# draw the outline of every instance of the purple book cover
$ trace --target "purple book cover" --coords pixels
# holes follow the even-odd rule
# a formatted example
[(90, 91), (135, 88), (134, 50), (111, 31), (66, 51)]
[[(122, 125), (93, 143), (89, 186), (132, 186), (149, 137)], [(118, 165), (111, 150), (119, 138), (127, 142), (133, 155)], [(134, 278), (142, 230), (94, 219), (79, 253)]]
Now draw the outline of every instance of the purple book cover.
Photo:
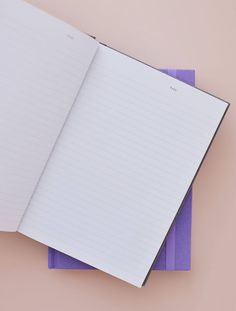
[[(153, 266), (153, 270), (190, 270), (191, 262), (191, 231), (192, 209), (192, 190), (190, 190), (168, 234), (165, 242), (156, 261)], [(94, 268), (76, 259), (62, 253), (54, 249), (50, 248), (48, 250), (48, 267), (51, 269), (94, 269)], [(181, 70), (163, 69), (162, 71), (174, 77), (191, 85), (195, 85), (195, 70)]]

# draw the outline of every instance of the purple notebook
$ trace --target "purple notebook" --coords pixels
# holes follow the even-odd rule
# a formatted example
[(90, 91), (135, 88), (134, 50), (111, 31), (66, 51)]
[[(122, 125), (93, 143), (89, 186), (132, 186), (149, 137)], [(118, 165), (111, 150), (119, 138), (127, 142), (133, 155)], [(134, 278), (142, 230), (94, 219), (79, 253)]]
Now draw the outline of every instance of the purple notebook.
[[(153, 270), (190, 270), (191, 260), (191, 231), (192, 209), (192, 190), (190, 190), (172, 226), (153, 266)], [(94, 269), (94, 268), (80, 261), (49, 247), (48, 252), (48, 267), (51, 269)], [(195, 84), (195, 70), (181, 70), (163, 69), (162, 71), (168, 74), (194, 86)]]

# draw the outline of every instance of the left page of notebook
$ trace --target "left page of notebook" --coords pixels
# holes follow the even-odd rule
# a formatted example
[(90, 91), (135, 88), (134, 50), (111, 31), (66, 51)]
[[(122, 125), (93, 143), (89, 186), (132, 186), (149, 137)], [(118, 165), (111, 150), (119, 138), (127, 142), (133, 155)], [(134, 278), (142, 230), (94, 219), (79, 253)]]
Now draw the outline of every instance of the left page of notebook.
[(1, 46), (0, 69), (0, 142), (1, 146), (0, 161), (0, 231), (16, 231), (32, 195), (60, 133), (64, 123), (77, 96), (85, 76), (96, 52), (98, 43), (88, 36), (59, 20), (22, 1), (4, 1), (0, 1), (0, 40)]

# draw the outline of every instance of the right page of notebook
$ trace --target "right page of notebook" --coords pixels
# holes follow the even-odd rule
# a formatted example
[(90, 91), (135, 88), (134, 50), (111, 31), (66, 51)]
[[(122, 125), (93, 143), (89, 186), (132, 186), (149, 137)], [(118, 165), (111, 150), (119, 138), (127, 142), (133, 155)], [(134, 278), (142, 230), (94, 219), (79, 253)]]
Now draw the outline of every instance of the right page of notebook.
[(218, 126), (227, 108), (227, 104), (220, 100), (168, 76), (107, 47), (100, 45), (74, 107), (62, 133), (19, 231), (37, 240), (137, 286), (141, 286), (194, 177)]

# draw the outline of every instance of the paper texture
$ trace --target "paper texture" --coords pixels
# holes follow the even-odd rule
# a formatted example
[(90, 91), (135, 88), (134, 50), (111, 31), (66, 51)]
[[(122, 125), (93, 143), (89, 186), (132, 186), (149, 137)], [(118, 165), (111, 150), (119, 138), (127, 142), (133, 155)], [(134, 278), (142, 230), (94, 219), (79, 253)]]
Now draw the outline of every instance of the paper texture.
[(89, 70), (73, 109), (52, 155), (29, 208), (19, 229), (20, 232), (139, 287), (143, 284), (147, 274), (184, 198), (227, 108), (226, 103), (115, 51), (100, 45), (92, 65)]
[(0, 40), (1, 46), (0, 69), (0, 140), (1, 144), (0, 165), (1, 186), (0, 191), (0, 231), (16, 231), (23, 214), (27, 206), (65, 120), (74, 102), (83, 80), (97, 49), (97, 42), (66, 24), (44, 13), (22, 1), (12, 1), (0, 1)]
[[(175, 221), (163, 247), (153, 267), (154, 270), (190, 270), (191, 262), (191, 231), (192, 191), (190, 191)], [(94, 269), (91, 266), (56, 250), (49, 247), (48, 250), (48, 268), (67, 269)], [(184, 70), (164, 69), (162, 71), (168, 74), (194, 86), (195, 84), (195, 74), (194, 70)]]

